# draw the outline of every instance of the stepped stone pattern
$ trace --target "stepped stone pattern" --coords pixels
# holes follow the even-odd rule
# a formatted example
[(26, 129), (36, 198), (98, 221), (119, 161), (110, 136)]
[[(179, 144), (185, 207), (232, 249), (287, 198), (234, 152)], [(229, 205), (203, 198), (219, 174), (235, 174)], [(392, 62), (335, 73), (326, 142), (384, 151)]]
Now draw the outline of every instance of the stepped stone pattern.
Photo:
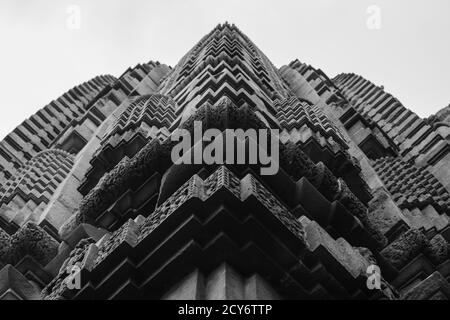
[[(0, 142), (0, 300), (155, 299), (221, 300), (232, 299), (280, 300), (285, 299), (438, 300), (450, 299), (450, 125), (448, 108), (423, 120), (384, 89), (358, 75), (346, 73), (330, 78), (321, 70), (296, 60), (279, 68), (234, 24), (220, 24), (204, 37), (173, 67), (154, 61), (137, 65), (116, 78), (108, 75), (100, 76), (70, 90), (22, 123)], [(170, 156), (177, 143), (173, 138), (182, 129), (194, 135), (200, 120), (203, 130), (216, 129), (216, 139), (226, 136), (226, 129), (270, 129), (279, 147), (278, 169), (274, 175), (261, 175), (262, 165), (248, 160), (254, 150), (244, 147), (245, 163), (175, 164)], [(375, 287), (371, 286), (373, 267), (378, 268)], [(248, 147), (254, 139), (246, 134), (244, 142)], [(196, 141), (206, 147), (214, 142)], [(257, 141), (257, 151), (264, 147)]]

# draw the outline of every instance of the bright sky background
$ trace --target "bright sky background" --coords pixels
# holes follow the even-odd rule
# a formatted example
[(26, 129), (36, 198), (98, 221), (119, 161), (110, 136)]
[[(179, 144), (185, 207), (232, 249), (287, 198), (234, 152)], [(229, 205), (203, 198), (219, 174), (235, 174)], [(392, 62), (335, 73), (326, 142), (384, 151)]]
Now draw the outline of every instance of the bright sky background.
[[(234, 22), (279, 67), (296, 58), (323, 70), (331, 77), (343, 72), (352, 72), (360, 74), (378, 85), (382, 85), (408, 107), (425, 117), (450, 104), (450, 0), (293, 0), (289, 1), (237, 0), (63, 0), (0, 0), (0, 139), (40, 108), (72, 87), (100, 74), (120, 75), (127, 67), (151, 60), (156, 60), (173, 66), (198, 40), (220, 22)], [(370, 15), (365, 11), (371, 5), (377, 5), (381, 10), (381, 30), (369, 30), (365, 24)], [(78, 5), (81, 10), (81, 30), (72, 30), (67, 27), (68, 14), (65, 10), (72, 5)]]

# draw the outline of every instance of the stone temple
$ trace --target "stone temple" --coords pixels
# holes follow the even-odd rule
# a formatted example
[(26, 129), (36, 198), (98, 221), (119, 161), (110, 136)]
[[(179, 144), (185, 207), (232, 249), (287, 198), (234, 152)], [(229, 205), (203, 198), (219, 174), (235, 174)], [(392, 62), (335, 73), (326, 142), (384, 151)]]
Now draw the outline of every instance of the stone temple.
[[(323, 71), (296, 60), (278, 69), (237, 26), (226, 23), (218, 26), (198, 42), (173, 68), (158, 62), (140, 64), (127, 70), (119, 77), (99, 76), (70, 90), (26, 120), (0, 142), (0, 299), (321, 299), (450, 299), (450, 123), (447, 110), (423, 120), (381, 87), (353, 73), (341, 74), (331, 79)], [(170, 155), (175, 142), (170, 137), (178, 129), (194, 130), (194, 121), (202, 121), (202, 129), (279, 129), (279, 171), (274, 175), (261, 175), (258, 163), (174, 165)]]

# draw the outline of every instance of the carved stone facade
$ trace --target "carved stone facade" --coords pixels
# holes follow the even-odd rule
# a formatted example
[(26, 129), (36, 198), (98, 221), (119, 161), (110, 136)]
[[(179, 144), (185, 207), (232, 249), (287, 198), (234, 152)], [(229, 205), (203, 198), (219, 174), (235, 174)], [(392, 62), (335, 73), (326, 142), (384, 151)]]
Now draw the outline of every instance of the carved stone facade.
[[(430, 119), (421, 119), (383, 89), (355, 74), (343, 74), (331, 79), (320, 70), (296, 60), (278, 69), (236, 26), (225, 23), (218, 26), (203, 38), (172, 68), (158, 62), (145, 63), (129, 69), (118, 78), (101, 76), (73, 89), (41, 110), (17, 128), (0, 143), (0, 299), (450, 299), (450, 172), (449, 128), (445, 110)], [(260, 175), (260, 165), (248, 162), (233, 164), (174, 164), (170, 155), (176, 143), (171, 138), (180, 128), (194, 133), (195, 121), (201, 121), (203, 130), (215, 128), (225, 136), (225, 129), (276, 129), (279, 146), (279, 171), (274, 175)], [(375, 287), (370, 286), (373, 267), (378, 268)], [(80, 288), (69, 286), (74, 276), (79, 277)]]

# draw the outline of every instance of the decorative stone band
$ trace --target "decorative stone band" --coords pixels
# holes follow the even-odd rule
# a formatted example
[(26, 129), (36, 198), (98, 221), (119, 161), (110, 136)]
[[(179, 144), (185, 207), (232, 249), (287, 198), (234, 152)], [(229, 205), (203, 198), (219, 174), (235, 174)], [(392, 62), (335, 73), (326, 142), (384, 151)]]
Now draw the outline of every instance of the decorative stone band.
[[(343, 239), (335, 241), (316, 223), (310, 225), (310, 220), (305, 217), (297, 220), (291, 212), (268, 190), (262, 184), (257, 178), (250, 174), (241, 179), (237, 178), (233, 173), (223, 165), (204, 180), (196, 174), (182, 186), (147, 218), (140, 217), (134, 220), (129, 220), (120, 228), (111, 235), (107, 235), (94, 245), (89, 246), (84, 243), (80, 243), (63, 266), (58, 277), (42, 292), (46, 299), (62, 298), (66, 288), (65, 280), (69, 275), (67, 266), (76, 265), (93, 273), (123, 242), (134, 248), (143, 241), (168, 218), (188, 202), (195, 200), (205, 202), (219, 192), (225, 192), (243, 202), (251, 197), (268, 210), (271, 214), (311, 251), (315, 251), (318, 245), (324, 246), (335, 259), (339, 259), (339, 254), (343, 249), (347, 255), (357, 257), (358, 261), (352, 264), (346, 259), (340, 262), (355, 279), (364, 275), (365, 268), (372, 260), (368, 260)], [(319, 243), (314, 243), (318, 238), (311, 233), (321, 232), (323, 240)], [(305, 231), (305, 225), (310, 228), (308, 237)], [(312, 230), (313, 226), (317, 231)]]
[(423, 252), (434, 264), (438, 265), (450, 258), (450, 244), (439, 234), (429, 241), (423, 232), (417, 229), (411, 229), (403, 234), (396, 240), (380, 252), (383, 257), (385, 258), (399, 271), (414, 258)]
[[(93, 223), (95, 217), (107, 208), (122, 194), (129, 188), (135, 187), (156, 172), (163, 173), (172, 165), (170, 154), (174, 143), (168, 139), (161, 144), (156, 139), (149, 143), (131, 159), (124, 158), (116, 167), (102, 178), (94, 189), (82, 200), (78, 212), (62, 228), (60, 234), (67, 234), (78, 224), (84, 222)], [(298, 145), (289, 142), (284, 145), (280, 145), (280, 165), (295, 180), (305, 177), (329, 200), (342, 200), (344, 206), (350, 210), (354, 216), (358, 217), (378, 242), (380, 246), (384, 246), (386, 240), (372, 227), (366, 216), (367, 208), (351, 192), (344, 183), (341, 191), (339, 187), (338, 180), (323, 163), (314, 164), (303, 152)], [(191, 132), (195, 121), (202, 121), (203, 129), (214, 128), (222, 129), (235, 128), (267, 128), (262, 120), (247, 106), (238, 107), (229, 99), (225, 97), (214, 106), (205, 105), (186, 121), (181, 126)]]
[(303, 229), (301, 225), (284, 205), (279, 201), (255, 178), (249, 174), (244, 179), (240, 180), (224, 166), (222, 166), (204, 181), (199, 176), (195, 175), (176, 192), (160, 206), (156, 209), (154, 213), (148, 217), (140, 229), (139, 236), (140, 241), (150, 233), (165, 219), (174, 211), (185, 202), (192, 198), (197, 198), (205, 202), (212, 194), (223, 188), (227, 190), (236, 197), (243, 201), (249, 197), (253, 196), (275, 215), (285, 226), (289, 230), (300, 238), (303, 236)]
[(323, 163), (314, 164), (300, 149), (297, 145), (288, 142), (285, 146), (280, 146), (280, 165), (292, 176), (294, 180), (298, 180), (302, 177), (306, 177), (328, 200), (338, 200), (356, 217), (360, 220), (377, 242), (380, 248), (384, 247), (387, 243), (387, 239), (373, 224), (368, 218), (368, 210), (364, 204), (353, 194), (342, 179), (337, 179)]
[(125, 242), (134, 247), (145, 239), (166, 219), (186, 202), (195, 199), (205, 202), (216, 193), (225, 190), (231, 195), (242, 202), (251, 197), (260, 203), (298, 239), (306, 246), (303, 227), (287, 208), (268, 191), (256, 178), (249, 174), (240, 180), (223, 165), (205, 180), (195, 175), (159, 207), (148, 217), (144, 219), (130, 220), (112, 234), (106, 236), (96, 244), (97, 248), (93, 252), (93, 256), (89, 259), (85, 258), (89, 248), (87, 243), (81, 242), (63, 265), (57, 278), (52, 281), (43, 292), (46, 299), (61, 298), (63, 292), (67, 289), (65, 279), (69, 276), (68, 267), (74, 265), (93, 271), (121, 244)]

